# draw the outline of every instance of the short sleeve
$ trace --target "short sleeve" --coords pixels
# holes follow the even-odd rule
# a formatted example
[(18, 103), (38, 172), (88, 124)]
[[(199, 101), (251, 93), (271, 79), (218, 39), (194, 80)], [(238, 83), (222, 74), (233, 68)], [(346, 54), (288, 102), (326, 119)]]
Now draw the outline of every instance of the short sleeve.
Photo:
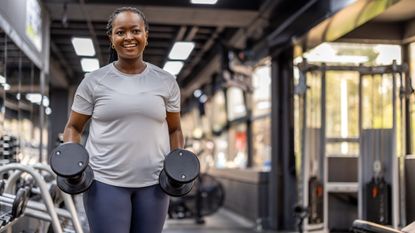
[(167, 101), (167, 105), (166, 108), (167, 112), (180, 112), (180, 89), (177, 82), (175, 80), (171, 82), (169, 93), (170, 91), (170, 93), (169, 97)]
[(92, 78), (86, 75), (84, 79), (82, 80), (75, 93), (74, 100), (72, 106), (72, 110), (79, 113), (87, 115), (92, 115), (93, 110), (94, 106), (93, 91), (93, 85)]

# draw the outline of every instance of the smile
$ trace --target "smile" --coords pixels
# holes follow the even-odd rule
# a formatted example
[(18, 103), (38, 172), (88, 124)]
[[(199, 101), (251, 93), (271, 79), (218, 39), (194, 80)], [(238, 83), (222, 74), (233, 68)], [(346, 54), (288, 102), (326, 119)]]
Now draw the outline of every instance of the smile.
[(126, 44), (128, 45), (123, 45), (124, 48), (130, 48), (135, 47), (138, 45), (136, 44)]

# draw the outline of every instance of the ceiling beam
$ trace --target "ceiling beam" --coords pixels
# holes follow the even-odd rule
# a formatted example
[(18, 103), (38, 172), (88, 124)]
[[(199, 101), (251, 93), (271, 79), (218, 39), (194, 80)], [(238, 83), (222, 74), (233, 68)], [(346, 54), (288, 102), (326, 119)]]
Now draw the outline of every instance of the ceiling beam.
[[(258, 11), (248, 10), (235, 10), (211, 8), (207, 9), (182, 7), (143, 6), (136, 5), (148, 18), (149, 23), (160, 24), (178, 25), (203, 26), (244, 27), (249, 25), (252, 21), (258, 15)], [(86, 20), (82, 10), (88, 13), (88, 18), (92, 21), (107, 21), (109, 17), (116, 7), (111, 4), (84, 4), (84, 7), (79, 4), (74, 4), (68, 3), (67, 8), (67, 15), (68, 21), (77, 20)], [(63, 13), (63, 3), (47, 3), (52, 20), (61, 20)]]
[[(247, 27), (241, 28), (236, 32), (228, 42), (234, 46), (239, 48), (244, 47), (244, 44), (247, 38), (259, 33), (258, 32), (258, 29), (266, 27), (268, 23), (268, 19), (273, 11), (280, 3), (280, 1), (271, 0), (267, 0), (256, 14), (254, 18), (252, 18)], [(209, 61), (208, 61), (202, 69), (198, 71), (193, 71), (189, 76), (194, 76), (184, 88), (182, 92), (182, 102), (194, 93), (192, 92), (197, 89), (204, 84), (209, 82), (213, 73), (220, 71), (221, 67), (221, 54), (217, 54)], [(196, 74), (192, 73), (196, 72)]]
[(74, 72), (72, 68), (67, 62), (67, 61), (60, 50), (53, 41), (50, 41), (50, 45), (52, 53), (58, 58), (59, 62), (64, 70), (65, 70), (69, 78), (71, 78), (74, 76)]
[(105, 62), (103, 59), (100, 49), (99, 44), (95, 30), (89, 15), (91, 11), (88, 11), (86, 8), (85, 0), (80, 0), (80, 7), (86, 21), (94, 46), (99, 62), (101, 65), (105, 63)]

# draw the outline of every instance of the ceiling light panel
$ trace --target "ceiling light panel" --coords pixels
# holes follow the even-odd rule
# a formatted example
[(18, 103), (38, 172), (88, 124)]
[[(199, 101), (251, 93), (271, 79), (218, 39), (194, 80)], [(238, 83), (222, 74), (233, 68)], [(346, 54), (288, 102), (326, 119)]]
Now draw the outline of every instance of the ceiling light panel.
[(95, 56), (95, 52), (93, 44), (91, 39), (89, 38), (81, 38), (75, 37), (71, 40), (76, 53), (79, 56)]
[(194, 4), (216, 4), (217, 2), (217, 0), (191, 0), (191, 3)]
[(176, 42), (171, 50), (169, 54), (169, 59), (176, 60), (185, 60), (187, 59), (194, 48), (195, 47), (195, 43), (193, 42)]
[(164, 70), (172, 74), (172, 75), (176, 75), (179, 74), (184, 64), (183, 62), (179, 61), (170, 61), (166, 62), (163, 68), (163, 70)]
[(99, 63), (98, 59), (94, 58), (82, 58), (81, 61), (82, 70), (85, 72), (91, 72), (98, 69), (99, 67)]

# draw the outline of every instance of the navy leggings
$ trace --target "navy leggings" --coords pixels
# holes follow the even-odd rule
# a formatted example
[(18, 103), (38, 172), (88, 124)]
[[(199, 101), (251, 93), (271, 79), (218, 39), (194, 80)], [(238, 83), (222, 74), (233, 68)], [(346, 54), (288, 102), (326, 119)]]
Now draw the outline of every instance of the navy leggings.
[(128, 188), (109, 185), (98, 181), (94, 181), (90, 188), (83, 195), (84, 204), (90, 228), (91, 233), (161, 233), (163, 228), (164, 222), (166, 218), (169, 202), (169, 197), (163, 192), (158, 184), (153, 186), (138, 188)]

